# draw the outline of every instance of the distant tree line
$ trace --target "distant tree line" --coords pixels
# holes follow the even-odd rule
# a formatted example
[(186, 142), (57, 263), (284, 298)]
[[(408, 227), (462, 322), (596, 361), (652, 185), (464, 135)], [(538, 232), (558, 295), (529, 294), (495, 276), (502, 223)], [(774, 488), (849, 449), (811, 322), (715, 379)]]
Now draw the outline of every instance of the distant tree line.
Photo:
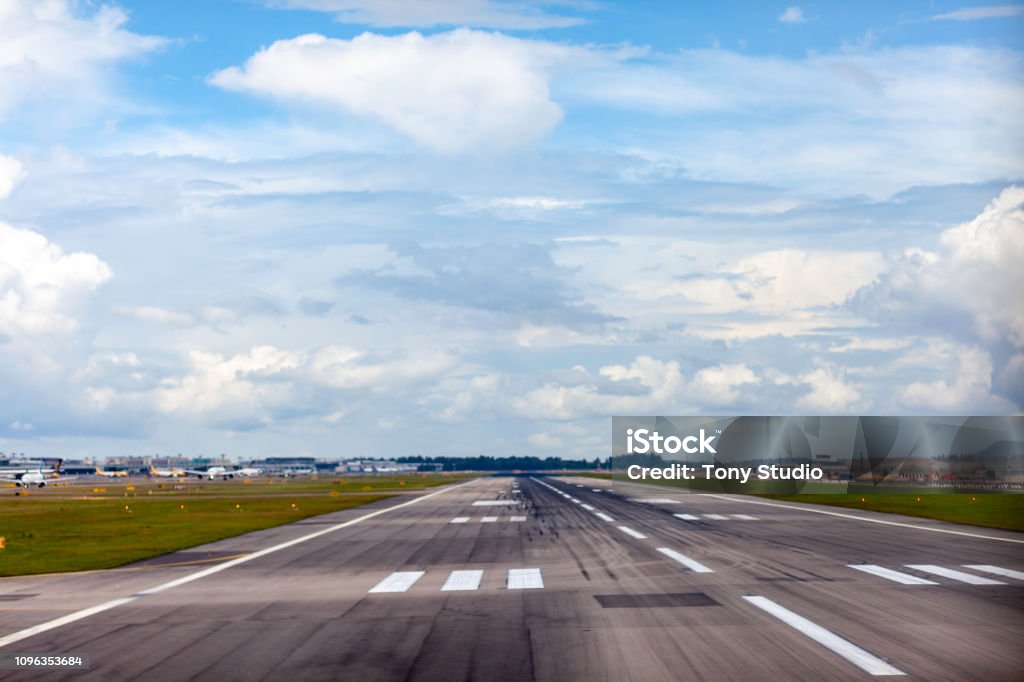
[(509, 457), (480, 456), (474, 457), (450, 457), (446, 456), (436, 457), (409, 456), (397, 458), (398, 463), (417, 464), (420, 471), (435, 471), (440, 464), (442, 471), (468, 471), (555, 470), (590, 470), (608, 467), (600, 458), (589, 460), (565, 459), (558, 457), (513, 456)]

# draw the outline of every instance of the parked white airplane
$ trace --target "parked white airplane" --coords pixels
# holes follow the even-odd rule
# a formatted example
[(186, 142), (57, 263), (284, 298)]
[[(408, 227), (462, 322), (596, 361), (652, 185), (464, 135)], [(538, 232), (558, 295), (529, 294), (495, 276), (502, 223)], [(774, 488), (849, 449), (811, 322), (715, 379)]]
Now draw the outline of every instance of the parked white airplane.
[(44, 487), (48, 484), (73, 480), (78, 476), (61, 476), (57, 469), (43, 470), (41, 462), (37, 471), (31, 471), (20, 473), (11, 472), (0, 474), (0, 480), (5, 480), (14, 482), (18, 487), (27, 487), (31, 486)]
[(98, 475), (110, 478), (124, 477), (128, 477), (128, 472), (121, 470), (111, 470), (109, 471), (96, 467), (94, 472)]
[(236, 477), (251, 477), (258, 476), (264, 472), (261, 468), (248, 467), (236, 469), (231, 469), (221, 466), (214, 466), (204, 470), (187, 470), (187, 473), (203, 478), (215, 479), (219, 477), (225, 479)]

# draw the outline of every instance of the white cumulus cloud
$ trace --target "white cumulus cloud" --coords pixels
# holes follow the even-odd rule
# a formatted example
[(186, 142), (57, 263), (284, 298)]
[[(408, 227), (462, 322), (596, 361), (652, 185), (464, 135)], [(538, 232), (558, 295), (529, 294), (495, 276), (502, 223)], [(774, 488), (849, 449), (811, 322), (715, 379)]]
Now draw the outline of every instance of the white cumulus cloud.
[(267, 96), (284, 101), (308, 104), (378, 121), (424, 146), (448, 154), (481, 149), (502, 149), (537, 140), (555, 126), (562, 117), (562, 110), (549, 96), (547, 69), (551, 62), (569, 50), (550, 43), (522, 40), (494, 33), (461, 29), (428, 36), (415, 32), (394, 36), (365, 33), (350, 40), (332, 39), (313, 34), (278, 41), (249, 58), (243, 66), (227, 68), (213, 75), (211, 81), (220, 87)]
[(85, 4), (68, 0), (5, 0), (0, 3), (0, 119), (16, 106), (27, 101), (34, 101), (46, 106), (47, 117), (60, 117), (67, 114), (53, 103), (73, 101), (77, 110), (89, 103), (103, 102), (109, 98), (106, 68), (110, 63), (140, 55), (158, 48), (167, 42), (161, 38), (136, 34), (124, 29), (128, 18), (124, 11), (114, 5), (101, 5), (91, 13), (80, 11)]
[(65, 254), (61, 248), (37, 232), (0, 223), (0, 330), (9, 335), (67, 334), (78, 328), (77, 311), (85, 296), (111, 278), (112, 272), (109, 266), (93, 254), (84, 252)]
[(973, 326), (973, 331), (981, 339), (990, 343), (1008, 343), (1017, 348), (1024, 348), (1024, 309), (1020, 295), (1024, 286), (1024, 188), (1013, 186), (1005, 189), (974, 219), (945, 231), (940, 235), (937, 249), (910, 248), (887, 269), (877, 282), (859, 293), (855, 300), (865, 312), (889, 320), (949, 325), (947, 331), (957, 330), (965, 317)]
[(24, 175), (23, 166), (18, 160), (12, 157), (0, 154), (0, 199), (6, 198), (12, 192), (14, 188)]

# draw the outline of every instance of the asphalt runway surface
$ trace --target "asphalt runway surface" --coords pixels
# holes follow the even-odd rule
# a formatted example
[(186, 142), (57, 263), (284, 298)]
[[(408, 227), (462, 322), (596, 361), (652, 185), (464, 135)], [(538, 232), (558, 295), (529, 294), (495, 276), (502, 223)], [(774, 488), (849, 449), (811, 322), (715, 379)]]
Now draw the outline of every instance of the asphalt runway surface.
[(1024, 535), (857, 510), (761, 502), (737, 496), (669, 495), (655, 488), (584, 479), (495, 477), (394, 499), (248, 534), (164, 557), (156, 565), (71, 574), (0, 579), (0, 653), (85, 653), (91, 661), (87, 671), (0, 670), (0, 679), (178, 680), (851, 680), (883, 675), (925, 680), (1024, 680)]

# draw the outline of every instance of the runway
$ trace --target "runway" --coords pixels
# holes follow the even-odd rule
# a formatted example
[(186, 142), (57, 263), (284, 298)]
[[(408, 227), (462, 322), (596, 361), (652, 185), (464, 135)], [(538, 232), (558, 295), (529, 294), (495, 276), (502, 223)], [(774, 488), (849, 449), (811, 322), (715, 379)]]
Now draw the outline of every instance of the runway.
[(0, 579), (0, 652), (83, 653), (92, 661), (88, 671), (0, 671), (0, 679), (199, 680), (852, 680), (884, 675), (929, 680), (1020, 680), (1024, 674), (1024, 537), (1018, 534), (898, 516), (802, 505), (752, 503), (749, 497), (666, 494), (656, 488), (585, 479), (494, 477), (259, 531), (162, 558), (157, 566), (72, 574)]

